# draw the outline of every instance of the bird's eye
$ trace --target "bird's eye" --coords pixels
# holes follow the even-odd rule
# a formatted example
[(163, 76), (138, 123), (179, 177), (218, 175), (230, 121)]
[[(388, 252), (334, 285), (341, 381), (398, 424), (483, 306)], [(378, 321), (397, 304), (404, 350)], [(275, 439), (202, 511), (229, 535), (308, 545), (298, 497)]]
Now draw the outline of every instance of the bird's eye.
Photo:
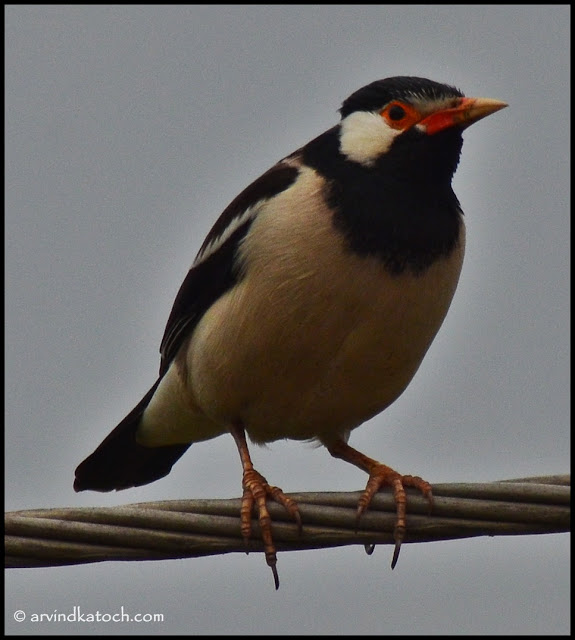
[(394, 101), (387, 105), (380, 114), (386, 121), (390, 127), (400, 130), (406, 130), (418, 122), (421, 118), (421, 117), (417, 110), (411, 105), (398, 101)]
[(390, 107), (388, 113), (390, 120), (396, 121), (400, 120), (405, 117), (406, 113), (403, 107), (399, 105), (395, 104)]

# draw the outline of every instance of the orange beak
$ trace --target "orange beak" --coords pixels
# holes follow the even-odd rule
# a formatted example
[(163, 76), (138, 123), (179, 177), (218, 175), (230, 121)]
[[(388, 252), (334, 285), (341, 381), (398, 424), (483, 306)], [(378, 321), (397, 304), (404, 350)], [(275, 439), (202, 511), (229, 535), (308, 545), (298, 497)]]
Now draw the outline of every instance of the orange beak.
[(469, 98), (465, 97), (459, 99), (457, 106), (435, 112), (425, 118), (418, 123), (418, 127), (422, 127), (428, 135), (433, 135), (439, 132), (452, 127), (457, 127), (464, 129), (472, 124), (493, 113), (508, 106), (507, 103), (498, 100), (487, 98)]

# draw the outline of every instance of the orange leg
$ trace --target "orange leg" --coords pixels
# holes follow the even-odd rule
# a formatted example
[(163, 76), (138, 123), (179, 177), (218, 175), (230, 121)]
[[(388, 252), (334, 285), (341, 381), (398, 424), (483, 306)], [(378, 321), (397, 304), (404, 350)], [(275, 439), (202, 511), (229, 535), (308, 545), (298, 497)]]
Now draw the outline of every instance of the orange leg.
[(302, 525), (299, 511), (296, 503), (284, 494), (280, 488), (269, 485), (264, 477), (254, 469), (249, 452), (244, 429), (238, 425), (233, 425), (230, 430), (239, 451), (243, 469), (243, 494), (241, 506), (241, 532), (246, 545), (251, 535), (251, 518), (253, 506), (257, 505), (260, 528), (264, 546), (266, 561), (273, 573), (276, 591), (279, 587), (279, 578), (276, 566), (277, 562), (276, 550), (271, 531), (271, 518), (266, 505), (268, 497), (283, 505), (297, 523), (299, 532), (301, 534)]
[(396, 506), (397, 517), (394, 532), (395, 547), (391, 565), (392, 570), (395, 566), (399, 556), (401, 545), (405, 538), (406, 528), (406, 495), (404, 487), (408, 486), (419, 489), (427, 499), (431, 510), (433, 501), (431, 485), (420, 477), (407, 475), (401, 475), (391, 468), (368, 457), (353, 448), (342, 440), (339, 440), (327, 448), (331, 455), (355, 465), (369, 474), (369, 478), (365, 489), (359, 500), (356, 516), (356, 527), (362, 515), (368, 507), (373, 497), (380, 488), (387, 485), (392, 488)]

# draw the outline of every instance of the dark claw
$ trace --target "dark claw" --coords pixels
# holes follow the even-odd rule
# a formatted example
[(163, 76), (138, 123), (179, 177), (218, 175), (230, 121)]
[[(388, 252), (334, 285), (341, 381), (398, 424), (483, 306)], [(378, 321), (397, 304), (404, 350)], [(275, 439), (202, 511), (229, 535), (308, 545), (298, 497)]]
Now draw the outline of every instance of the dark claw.
[(396, 543), (392, 560), (391, 565), (391, 567), (392, 571), (395, 567), (397, 563), (399, 556), (401, 545), (401, 543)]
[(275, 563), (274, 565), (270, 565), (273, 574), (275, 586), (275, 590), (279, 590), (279, 577)]
[(393, 570), (397, 563), (399, 556), (401, 545), (405, 537), (405, 527), (396, 527), (394, 533), (395, 545), (394, 552), (391, 564), (391, 569)]
[(298, 535), (301, 536), (302, 534), (302, 522), (301, 517), (299, 511), (297, 511), (294, 516), (298, 529)]

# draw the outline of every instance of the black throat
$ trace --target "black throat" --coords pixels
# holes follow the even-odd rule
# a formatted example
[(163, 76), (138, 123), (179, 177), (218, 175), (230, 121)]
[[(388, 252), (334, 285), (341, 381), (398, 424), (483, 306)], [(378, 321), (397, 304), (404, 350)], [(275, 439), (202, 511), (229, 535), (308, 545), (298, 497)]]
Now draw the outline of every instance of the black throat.
[(346, 159), (339, 150), (339, 124), (309, 143), (303, 150), (304, 162), (319, 172), (327, 181), (326, 201), (334, 211), (333, 223), (344, 236), (350, 250), (362, 256), (375, 256), (382, 261), (390, 273), (398, 275), (406, 271), (421, 275), (434, 261), (448, 256), (457, 246), (461, 228), (461, 208), (451, 186), (451, 180), (458, 164), (462, 143), (461, 132), (451, 129), (430, 137), (415, 130), (402, 135), (387, 153), (380, 157), (371, 168)]

